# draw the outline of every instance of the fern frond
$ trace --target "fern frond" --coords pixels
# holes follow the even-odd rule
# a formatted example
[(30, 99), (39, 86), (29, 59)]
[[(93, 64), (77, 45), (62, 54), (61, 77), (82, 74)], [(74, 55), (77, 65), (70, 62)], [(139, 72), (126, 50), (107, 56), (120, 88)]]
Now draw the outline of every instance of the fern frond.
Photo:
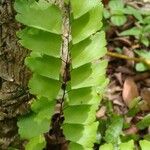
[(142, 140), (138, 143), (140, 143), (141, 150), (149, 150), (150, 146), (150, 141), (144, 140)]
[[(71, 59), (70, 73), (71, 79), (68, 83), (65, 79), (66, 90), (64, 90), (66, 100), (63, 112), (65, 119), (62, 126), (64, 134), (67, 140), (70, 141), (69, 146), (69, 150), (92, 150), (96, 139), (98, 124), (96, 120), (95, 114), (101, 99), (100, 95), (104, 89), (108, 81), (105, 76), (107, 64), (107, 61), (98, 59), (102, 57), (106, 54), (106, 47), (105, 35), (103, 31), (101, 31), (102, 23), (102, 12), (103, 8), (100, 0), (83, 0), (79, 2), (75, 0), (66, 1), (62, 1), (67, 5), (70, 6), (70, 11), (68, 15), (69, 25), (68, 29), (71, 29), (71, 37), (68, 33), (68, 40), (69, 38), (67, 53)], [(49, 130), (50, 121), (54, 111), (55, 101), (62, 86), (61, 79), (65, 77), (59, 72), (62, 68), (61, 54), (63, 50), (64, 39), (61, 34), (63, 34), (62, 27), (64, 24), (64, 19), (62, 22), (62, 15), (59, 8), (43, 0), (36, 1), (34, 0), (16, 0), (15, 4), (15, 8), (18, 13), (16, 19), (27, 27), (21, 31), (18, 32), (18, 37), (20, 38), (20, 42), (23, 46), (31, 51), (30, 56), (26, 58), (25, 64), (32, 70), (33, 75), (29, 82), (30, 93), (36, 95), (37, 99), (32, 102), (31, 109), (31, 113), (27, 116), (20, 119), (18, 123), (20, 136), (30, 141), (26, 146), (26, 150), (35, 150), (44, 148), (45, 144), (43, 134)]]
[(103, 61), (98, 60), (99, 58), (104, 56), (106, 52), (106, 48), (105, 47), (106, 43), (105, 39), (105, 35), (103, 31), (99, 31), (102, 25), (101, 18), (102, 20), (102, 5), (99, 0), (90, 1), (84, 0), (80, 3), (75, 0), (70, 0), (72, 10), (72, 14), (73, 18), (71, 23), (72, 42), (72, 46), (70, 47), (71, 59), (71, 81), (70, 85), (71, 87), (68, 92), (68, 103), (66, 108), (64, 111), (64, 116), (65, 118), (63, 126), (63, 130), (66, 137), (70, 142), (69, 146), (69, 150), (92, 150), (95, 142), (96, 142), (96, 138), (98, 123), (96, 120), (95, 113), (98, 108), (99, 103), (101, 98), (97, 95), (100, 88), (106, 81), (105, 72), (106, 72), (107, 62), (103, 60)]
[(26, 116), (19, 119), (18, 123), (20, 136), (25, 139), (29, 139), (29, 143), (25, 146), (27, 150), (40, 150), (44, 148), (46, 144), (44, 134), (49, 131), (51, 118), (54, 113), (54, 109), (56, 104), (56, 98), (60, 90), (61, 86), (60, 78), (61, 62), (61, 52), (60, 52), (62, 41), (61, 35), (62, 29), (61, 31), (62, 25), (62, 16), (61, 12), (58, 7), (51, 4), (43, 0), (37, 2), (34, 0), (16, 0), (14, 7), (18, 13), (16, 19), (23, 24), (27, 26), (26, 28), (21, 31), (17, 34), (20, 39), (20, 43), (26, 48), (32, 51), (30, 55), (26, 60), (26, 65), (33, 71), (33, 75), (30, 81), (29, 80), (29, 85), (30, 93), (37, 95), (37, 100), (34, 101), (31, 106), (31, 113)]
[(18, 13), (16, 17), (17, 21), (21, 22), (21, 23), (30, 27), (31, 27), (45, 31), (58, 34), (61, 34), (62, 18), (59, 8), (54, 5), (51, 4), (43, 0), (37, 2), (34, 0), (16, 0), (14, 7), (15, 9)]
[[(102, 21), (101, 23), (102, 17), (102, 5), (99, 0), (99, 3), (96, 2), (87, 13), (81, 16), (79, 17), (81, 18), (75, 19), (74, 17), (74, 19), (71, 26), (72, 32), (72, 38), (73, 38), (72, 40), (73, 44), (79, 43), (80, 42), (87, 38), (98, 31), (99, 30), (100, 30), (102, 26)], [(71, 2), (72, 9), (75, 10), (74, 5), (72, 5), (73, 1), (77, 1), (75, 0), (70, 0)], [(86, 5), (85, 5), (80, 9), (85, 9)], [(73, 16), (75, 13), (76, 12), (73, 12)], [(86, 0), (82, 0), (84, 1)]]

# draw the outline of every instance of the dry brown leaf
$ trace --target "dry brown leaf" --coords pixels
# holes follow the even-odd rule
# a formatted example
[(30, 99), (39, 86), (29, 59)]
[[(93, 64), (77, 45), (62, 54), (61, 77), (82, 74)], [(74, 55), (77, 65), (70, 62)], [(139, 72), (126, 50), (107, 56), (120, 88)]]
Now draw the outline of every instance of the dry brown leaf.
[(132, 100), (137, 97), (139, 96), (139, 94), (137, 86), (133, 79), (134, 78), (128, 77), (130, 78), (126, 78), (125, 83), (124, 81), (122, 96), (125, 103), (129, 108), (130, 105)]
[(134, 75), (135, 73), (130, 69), (125, 66), (119, 66), (116, 70), (116, 72), (119, 72), (130, 75)]
[(150, 111), (150, 88), (145, 88), (141, 90), (141, 96), (144, 102), (142, 106), (141, 105), (142, 110), (148, 111), (149, 109)]
[(96, 118), (99, 119), (103, 117), (104, 117), (104, 116), (106, 112), (106, 108), (107, 107), (103, 106), (97, 111), (96, 116)]
[(134, 134), (136, 134), (138, 132), (138, 128), (134, 125), (133, 125), (128, 129), (123, 132), (127, 135)]
[(118, 72), (120, 73), (115, 73), (114, 75), (119, 82), (121, 84), (119, 85), (123, 85), (122, 77), (122, 73)]
[(114, 41), (117, 46), (123, 45), (129, 47), (131, 47), (132, 43), (131, 42), (128, 38), (124, 37), (116, 37), (115, 39), (114, 37)]
[[(125, 55), (132, 58), (133, 56), (134, 58), (134, 51), (131, 50), (125, 47), (123, 49), (124, 56)], [(134, 63), (135, 65), (134, 61), (128, 60), (127, 61), (127, 66), (130, 67), (134, 67)]]

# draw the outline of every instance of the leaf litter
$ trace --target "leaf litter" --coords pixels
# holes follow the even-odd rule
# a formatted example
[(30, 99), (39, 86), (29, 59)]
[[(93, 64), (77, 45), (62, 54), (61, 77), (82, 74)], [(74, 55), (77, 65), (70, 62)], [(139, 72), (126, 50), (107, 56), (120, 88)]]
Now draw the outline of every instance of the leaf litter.
[[(100, 125), (106, 128), (101, 129), (100, 132), (102, 134), (102, 141), (106, 141), (103, 137), (107, 135), (107, 128), (110, 128), (111, 124), (111, 119), (113, 115), (117, 115), (123, 118), (123, 123), (122, 132), (118, 136), (123, 143), (130, 140), (138, 141), (143, 139), (150, 140), (150, 121), (149, 117), (150, 111), (150, 72), (148, 68), (143, 71), (138, 71), (136, 68), (137, 62), (133, 60), (124, 59), (115, 57), (108, 56), (106, 57), (109, 62), (107, 69), (107, 75), (110, 81), (105, 94), (103, 100), (100, 105), (100, 107), (96, 115), (98, 120), (103, 120), (102, 125), (100, 122)], [(135, 53), (135, 50), (139, 52), (145, 51), (145, 53), (150, 53), (150, 44), (148, 45), (136, 38), (136, 36), (129, 35), (127, 36), (120, 36), (120, 33), (131, 28), (139, 26), (139, 21), (137, 16), (132, 14), (126, 14), (127, 18), (127, 22), (120, 26), (113, 25), (110, 19), (111, 18), (107, 18), (106, 23), (107, 27), (106, 28), (107, 46), (108, 52), (113, 52), (124, 55), (128, 57), (137, 58), (141, 57)], [(124, 0), (125, 4), (131, 6), (139, 12), (138, 14), (144, 16), (144, 15), (149, 16), (150, 14), (150, 1), (142, 0), (138, 1), (134, 0)], [(104, 0), (105, 5), (105, 9), (109, 11), (108, 4), (109, 2)], [(150, 38), (150, 31), (147, 33)], [(136, 145), (136, 148), (139, 149), (139, 145)]]

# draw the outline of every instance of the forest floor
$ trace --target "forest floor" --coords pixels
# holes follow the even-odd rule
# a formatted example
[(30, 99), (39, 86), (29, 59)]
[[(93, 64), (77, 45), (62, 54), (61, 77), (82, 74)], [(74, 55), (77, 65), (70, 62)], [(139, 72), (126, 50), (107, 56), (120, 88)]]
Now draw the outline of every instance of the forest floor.
[[(109, 85), (106, 92), (105, 97), (102, 102), (99, 110), (97, 113), (97, 118), (107, 123), (102, 123), (101, 132), (104, 137), (106, 133), (102, 131), (108, 122), (112, 120), (113, 116), (117, 114), (124, 119), (123, 128), (123, 132), (121, 136), (121, 141), (125, 142), (131, 140), (137, 141), (143, 139), (150, 140), (150, 82), (150, 70), (149, 72), (150, 64), (150, 3), (145, 1), (133, 1), (126, 0), (124, 4), (120, 2), (116, 5), (109, 1), (104, 0), (105, 6), (104, 16), (106, 20), (104, 24), (106, 32), (108, 55), (106, 58), (109, 62), (107, 72), (108, 77), (110, 81)], [(114, 12), (119, 8), (120, 6), (120, 12)], [(116, 127), (117, 130), (117, 124)]]

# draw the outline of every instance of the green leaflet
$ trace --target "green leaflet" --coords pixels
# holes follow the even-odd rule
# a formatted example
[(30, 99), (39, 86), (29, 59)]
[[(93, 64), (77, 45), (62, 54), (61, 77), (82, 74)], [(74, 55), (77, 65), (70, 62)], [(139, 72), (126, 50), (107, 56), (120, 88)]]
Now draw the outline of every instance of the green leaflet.
[(95, 115), (96, 110), (98, 109), (98, 105), (97, 104), (95, 105), (85, 105), (81, 104), (81, 105), (70, 106), (64, 110), (64, 113), (65, 119), (64, 123), (77, 124), (83, 124), (85, 125), (90, 124), (94, 122), (96, 118)]
[(35, 52), (40, 52), (38, 53), (44, 54), (55, 57), (60, 57), (61, 40), (61, 36), (59, 35), (58, 35), (44, 31), (33, 28), (25, 28), (17, 34), (20, 39), (20, 41), (19, 42), (25, 47)]
[(32, 103), (32, 104), (31, 108), (33, 112), (37, 113), (37, 118), (35, 120), (39, 121), (45, 119), (45, 118), (49, 120), (54, 112), (55, 102), (56, 104), (55, 100), (50, 101), (46, 98), (42, 97), (43, 98), (38, 99)]
[[(118, 146), (120, 147), (116, 149), (120, 150), (134, 150), (135, 146), (134, 145), (134, 141), (132, 140), (131, 141), (124, 143), (122, 143)], [(115, 150), (114, 145), (111, 143), (107, 144), (105, 144), (101, 146), (100, 146), (99, 150)]]
[[(42, 108), (50, 108), (50, 106), (55, 104), (55, 101), (52, 101), (51, 99), (51, 101), (46, 98), (43, 97), (39, 99), (33, 101), (31, 107), (32, 111), (36, 113), (40, 112), (40, 111), (44, 109)], [(52, 109), (54, 109), (53, 107)]]
[(28, 142), (26, 146), (26, 150), (41, 150), (46, 146), (46, 142), (44, 137), (40, 135), (40, 136), (33, 138)]
[(142, 140), (140, 142), (141, 150), (149, 150), (150, 146), (150, 141)]
[(126, 150), (128, 147), (128, 150), (134, 150), (135, 147), (134, 142), (133, 140), (128, 141), (130, 142), (122, 143), (120, 145), (120, 150)]
[(16, 0), (14, 7), (15, 9), (18, 13), (16, 17), (17, 21), (18, 21), (24, 24), (25, 25), (39, 29), (50, 32), (58, 34), (62, 33), (61, 32), (62, 19), (60, 10), (56, 6), (49, 4), (51, 3), (46, 3), (46, 1), (42, 0), (44, 1), (37, 2), (33, 0), (32, 1), (22, 0)]
[(91, 104), (95, 104), (99, 103), (100, 99), (99, 95), (97, 93), (96, 88), (88, 87), (89, 88), (85, 88), (75, 89), (68, 92), (69, 102), (69, 104), (70, 106), (75, 105), (80, 105), (89, 104), (93, 105)]
[(98, 122), (96, 122), (89, 125), (73, 124), (68, 124), (68, 123), (63, 125), (63, 130), (66, 137), (68, 139), (75, 143), (77, 143), (83, 146), (84, 148), (84, 150), (86, 150), (86, 148), (92, 148), (94, 143), (96, 140), (96, 133), (98, 125)]
[(69, 150), (84, 150), (84, 147), (82, 145), (72, 142), (69, 144)]
[[(92, 64), (90, 63), (73, 70), (72, 70), (71, 74), (72, 78), (71, 83), (71, 87), (72, 89), (76, 89), (86, 87), (96, 86), (102, 84), (104, 82), (105, 78), (105, 69), (107, 65), (107, 62), (105, 61), (100, 61), (100, 62)], [(84, 71), (84, 75), (83, 73)]]
[(19, 128), (19, 132), (22, 138), (25, 139), (30, 139), (43, 134), (44, 133), (48, 131), (50, 123), (50, 115), (51, 117), (54, 111), (55, 101), (49, 101), (49, 100), (45, 98), (41, 98), (35, 101), (34, 101), (31, 107), (31, 108), (33, 112), (26, 116), (19, 119), (18, 124)]
[(25, 115), (27, 116), (20, 118), (22, 119), (19, 119), (18, 123), (19, 129), (19, 133), (21, 137), (21, 138), (26, 139), (30, 139), (34, 137), (38, 136), (48, 131), (50, 123), (50, 120), (48, 119), (43, 119), (39, 121), (37, 118), (37, 115), (33, 113), (34, 114)]
[(106, 44), (105, 38), (105, 34), (102, 30), (99, 34), (99, 32), (93, 36), (79, 43), (74, 45), (71, 50), (72, 58), (72, 65), (73, 69), (90, 62), (104, 56), (106, 52), (106, 48), (104, 47)]
[(30, 90), (31, 93), (39, 96), (40, 97), (45, 97), (51, 100), (55, 99), (59, 91), (61, 84), (58, 80), (54, 80), (46, 77), (41, 76), (37, 74), (33, 74), (33, 76), (29, 82), (29, 86)]
[(110, 142), (109, 144), (105, 144), (101, 146), (100, 146), (99, 150), (114, 150), (113, 146)]
[(89, 11), (93, 8), (97, 6), (98, 3), (100, 3), (100, 0), (84, 0), (80, 1), (80, 3), (76, 0), (71, 0), (71, 2), (70, 0), (73, 12), (74, 18), (76, 19), (83, 15)]
[(87, 148), (86, 146), (86, 148), (81, 145), (82, 144), (76, 144), (78, 143), (71, 142), (69, 145), (69, 150), (93, 150), (93, 148)]
[(79, 18), (75, 20), (73, 20), (72, 25), (72, 35), (73, 39), (72, 40), (73, 44), (74, 44), (78, 43), (87, 38), (91, 35), (98, 31), (102, 26), (102, 21), (101, 23), (102, 17), (102, 6), (100, 2), (99, 4), (97, 4), (95, 8), (94, 8), (84, 15)]
[[(61, 65), (61, 60), (58, 58), (51, 57), (46, 55), (43, 55), (43, 57), (27, 57), (26, 60), (26, 65), (34, 72), (40, 75), (50, 78), (57, 80), (59, 80), (59, 76)], [(42, 67), (42, 72), (41, 70)]]

